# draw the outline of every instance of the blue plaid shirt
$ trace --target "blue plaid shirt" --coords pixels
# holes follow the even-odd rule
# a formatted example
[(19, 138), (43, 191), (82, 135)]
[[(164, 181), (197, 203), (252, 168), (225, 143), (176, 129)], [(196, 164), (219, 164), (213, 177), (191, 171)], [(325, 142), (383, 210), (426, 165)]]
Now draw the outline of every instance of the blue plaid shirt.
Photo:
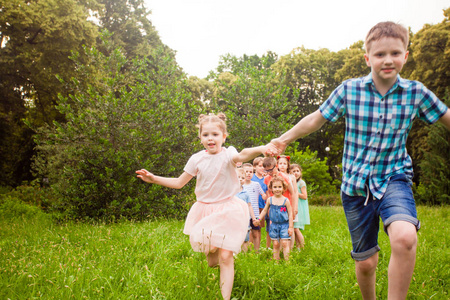
[(411, 180), (413, 176), (412, 161), (406, 150), (406, 141), (414, 119), (419, 118), (430, 124), (435, 122), (447, 112), (447, 106), (442, 102), (420, 82), (403, 79), (399, 76), (392, 88), (383, 96), (376, 90), (372, 78), (372, 73), (365, 77), (347, 80), (334, 90), (330, 96), (320, 107), (320, 111), (324, 118), (334, 123), (341, 116), (346, 117), (346, 127), (342, 165), (343, 169), (343, 179), (341, 191), (351, 196), (366, 196), (365, 185), (367, 181), (370, 190), (376, 199), (381, 199), (385, 193), (390, 176), (403, 173)]

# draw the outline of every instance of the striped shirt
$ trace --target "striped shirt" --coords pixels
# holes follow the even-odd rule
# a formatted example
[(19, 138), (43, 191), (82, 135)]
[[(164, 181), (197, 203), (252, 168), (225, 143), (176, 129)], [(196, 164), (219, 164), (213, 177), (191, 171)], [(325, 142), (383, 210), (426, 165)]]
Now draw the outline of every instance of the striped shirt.
[(245, 191), (249, 194), (252, 207), (256, 218), (259, 218), (259, 205), (258, 196), (264, 194), (264, 192), (261, 187), (259, 183), (252, 181), (249, 184), (245, 184), (242, 186), (244, 191)]
[(402, 79), (399, 75), (397, 81), (383, 97), (375, 88), (371, 74), (365, 77), (347, 80), (334, 90), (330, 96), (320, 107), (320, 111), (324, 118), (334, 123), (340, 117), (344, 116), (346, 120), (345, 139), (342, 163), (343, 171), (343, 177), (341, 191), (351, 196), (366, 196), (365, 186), (366, 182), (375, 198), (381, 199), (385, 193), (390, 176), (403, 173), (411, 180), (413, 176), (412, 161), (406, 150), (406, 141), (414, 119), (419, 118), (430, 124), (435, 122), (446, 113), (447, 107), (430, 91), (419, 82)]

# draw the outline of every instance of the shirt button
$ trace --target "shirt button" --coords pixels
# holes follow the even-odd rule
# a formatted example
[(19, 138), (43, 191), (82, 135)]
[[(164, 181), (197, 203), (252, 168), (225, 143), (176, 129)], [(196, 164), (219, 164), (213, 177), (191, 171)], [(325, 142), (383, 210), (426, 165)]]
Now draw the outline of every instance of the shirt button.
[(379, 118), (382, 119), (383, 117), (383, 115), (380, 115)]

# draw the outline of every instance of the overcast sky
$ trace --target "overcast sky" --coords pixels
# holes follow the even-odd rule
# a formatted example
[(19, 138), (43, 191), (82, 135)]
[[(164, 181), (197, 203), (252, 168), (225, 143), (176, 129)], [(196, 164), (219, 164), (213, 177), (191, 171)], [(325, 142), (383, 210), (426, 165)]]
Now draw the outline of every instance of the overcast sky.
[(176, 58), (179, 65), (191, 76), (206, 77), (209, 71), (217, 67), (220, 57), (228, 53), (238, 56), (256, 54), (260, 56), (270, 50), (281, 56), (289, 53), (292, 49), (302, 46), (312, 49), (327, 48), (333, 51), (339, 51), (364, 38), (370, 28), (380, 21), (394, 21), (411, 28), (414, 34), (426, 24), (437, 24), (444, 20), (443, 9), (450, 7), (450, 0), (314, 0), (221, 0), (145, 0), (147, 9), (152, 11), (150, 18), (164, 43), (177, 52)]

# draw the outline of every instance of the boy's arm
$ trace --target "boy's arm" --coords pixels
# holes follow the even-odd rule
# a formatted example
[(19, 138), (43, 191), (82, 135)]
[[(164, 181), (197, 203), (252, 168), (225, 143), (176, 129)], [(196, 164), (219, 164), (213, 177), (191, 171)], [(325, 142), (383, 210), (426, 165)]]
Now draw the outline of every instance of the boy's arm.
[(292, 208), (289, 202), (290, 201), (286, 201), (286, 207), (288, 212), (289, 220), (289, 228), (288, 230), (289, 236), (292, 236), (293, 230), (293, 213)]
[(186, 185), (186, 184), (194, 177), (186, 172), (184, 172), (177, 178), (169, 178), (165, 177), (157, 176), (146, 170), (142, 169), (135, 172), (139, 175), (136, 176), (146, 182), (160, 185), (171, 188), (179, 189)]
[(439, 120), (447, 129), (448, 130), (450, 131), (450, 107), (446, 112)]
[(322, 127), (327, 121), (322, 115), (319, 109), (315, 111), (302, 119), (293, 127), (288, 131), (283, 134), (278, 138), (272, 140), (271, 142), (277, 149), (279, 154), (283, 153), (286, 149), (287, 145), (296, 140), (312, 133), (316, 131)]
[(256, 220), (255, 213), (254, 215), (253, 207), (252, 207), (250, 202), (246, 203), (248, 204), (249, 210), (252, 220)]

